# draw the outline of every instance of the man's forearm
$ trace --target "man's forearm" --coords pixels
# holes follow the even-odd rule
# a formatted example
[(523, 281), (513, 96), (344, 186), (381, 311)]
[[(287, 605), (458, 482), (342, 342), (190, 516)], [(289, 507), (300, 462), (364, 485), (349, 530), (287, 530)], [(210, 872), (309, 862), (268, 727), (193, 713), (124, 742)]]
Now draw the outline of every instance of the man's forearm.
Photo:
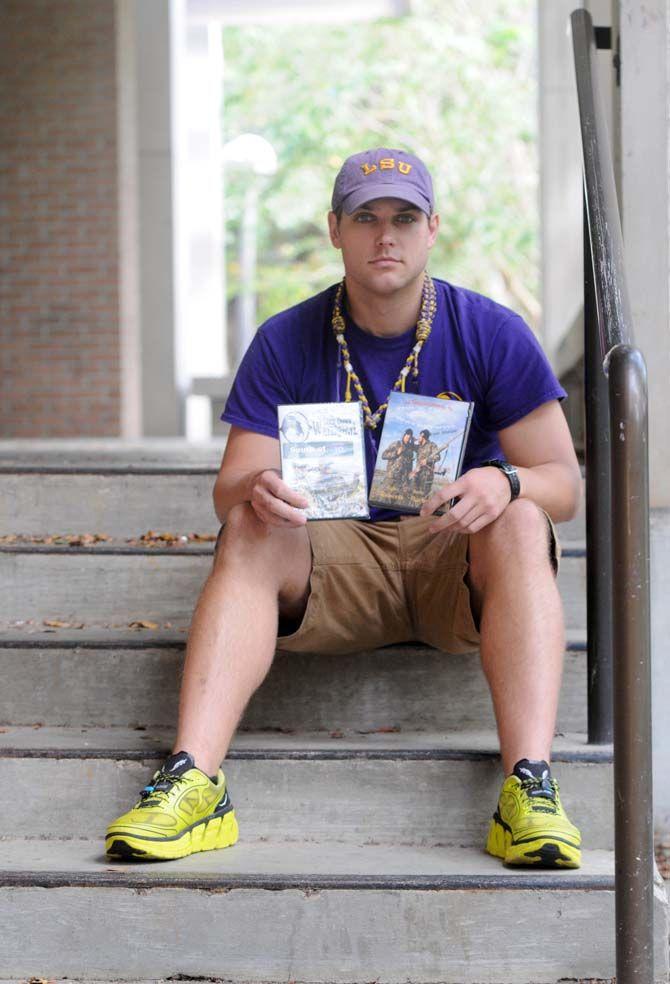
[(517, 467), (521, 490), (519, 496), (533, 501), (547, 512), (555, 522), (564, 522), (573, 518), (579, 509), (582, 491), (582, 482), (580, 472), (566, 463), (553, 462), (528, 468)]

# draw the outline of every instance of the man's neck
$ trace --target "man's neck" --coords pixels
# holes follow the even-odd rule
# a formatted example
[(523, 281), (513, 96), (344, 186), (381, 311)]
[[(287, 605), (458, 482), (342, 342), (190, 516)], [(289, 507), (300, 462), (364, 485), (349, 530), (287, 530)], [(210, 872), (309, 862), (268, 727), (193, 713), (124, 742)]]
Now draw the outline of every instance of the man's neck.
[(392, 295), (381, 295), (373, 294), (353, 282), (346, 281), (346, 298), (348, 311), (352, 319), (363, 331), (378, 337), (393, 337), (404, 333), (416, 325), (420, 313), (423, 282), (423, 276)]

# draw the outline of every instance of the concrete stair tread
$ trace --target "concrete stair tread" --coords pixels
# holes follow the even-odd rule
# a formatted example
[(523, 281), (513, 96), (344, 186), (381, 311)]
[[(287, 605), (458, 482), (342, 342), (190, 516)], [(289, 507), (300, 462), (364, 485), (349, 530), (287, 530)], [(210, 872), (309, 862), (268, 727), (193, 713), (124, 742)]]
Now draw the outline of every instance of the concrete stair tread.
[[(87, 727), (94, 726), (169, 728), (176, 722), (179, 687), (187, 634), (187, 623), (172, 622), (172, 628), (143, 629), (129, 628), (129, 620), (120, 628), (47, 628), (36, 620), (0, 634), (0, 726), (27, 725)], [(493, 730), (494, 720), (490, 697), (477, 652), (451, 657), (415, 642), (338, 657), (316, 654), (277, 653), (269, 675), (247, 706), (241, 727), (246, 731), (290, 729), (294, 731), (373, 730), (389, 726), (451, 733), (468, 729)], [(576, 635), (568, 640), (557, 730), (564, 733), (584, 732), (586, 719), (586, 659), (584, 639)]]
[[(237, 732), (227, 758), (278, 758), (319, 759), (361, 757), (408, 758), (491, 758), (499, 756), (496, 733), (489, 731), (464, 731), (450, 734), (416, 731), (358, 733), (354, 730), (343, 732)], [(7, 725), (0, 728), (0, 757), (102, 758), (151, 759), (169, 753), (174, 730), (155, 728), (140, 729), (115, 727), (99, 728), (16, 726)], [(612, 758), (612, 745), (589, 745), (583, 733), (556, 736), (553, 748), (553, 761), (609, 762)]]
[(177, 438), (156, 438), (133, 441), (114, 439), (88, 439), (0, 440), (0, 472), (52, 470), (64, 472), (74, 469), (126, 471), (130, 468), (150, 469), (149, 474), (157, 470), (166, 472), (208, 469), (213, 473), (218, 470), (227, 438), (224, 434), (208, 443), (196, 444)]
[[(26, 842), (0, 841), (0, 902), (13, 917), (6, 921), (0, 965), (0, 979), (17, 979), (28, 963), (34, 971), (47, 970), (52, 979), (113, 981), (210, 980), (222, 975), (228, 982), (350, 982), (500, 984), (613, 978), (615, 929), (612, 855), (606, 851), (585, 852), (581, 870), (549, 871), (507, 869), (479, 847), (421, 849), (358, 843), (344, 850), (337, 844), (257, 841), (164, 864), (115, 864), (102, 856), (100, 841)], [(658, 982), (667, 974), (667, 929), (665, 893), (660, 885), (655, 893), (655, 953)], [(538, 943), (538, 928), (551, 926)]]
[[(78, 621), (84, 628), (47, 628), (42, 622), (21, 620), (21, 624), (0, 621), (0, 648), (42, 647), (47, 648), (72, 648), (80, 646), (101, 649), (168, 647), (184, 647), (187, 642), (182, 628), (137, 629), (127, 624), (122, 625), (104, 626)], [(411, 650), (413, 657), (437, 651), (422, 643), (416, 642), (407, 642), (375, 650), (378, 654), (393, 653), (406, 649)], [(586, 651), (586, 638), (581, 630), (566, 630), (566, 649), (573, 652)], [(335, 660), (339, 657), (328, 657)]]
[[(212, 508), (211, 492), (226, 442), (224, 434), (205, 444), (193, 445), (181, 439), (151, 439), (130, 442), (116, 439), (30, 440), (0, 440), (0, 483), (6, 506), (0, 521), (0, 534), (25, 533), (73, 533), (88, 529), (116, 536), (134, 536), (156, 526), (156, 502), (161, 501), (162, 528), (182, 532), (216, 532), (219, 525)], [(566, 549), (584, 549), (584, 516), (583, 511), (577, 518), (559, 526), (559, 536)]]
[[(204, 582), (211, 570), (212, 541), (203, 546), (180, 548), (134, 547), (127, 553), (129, 545), (109, 550), (102, 547), (13, 547), (9, 545), (2, 548), (5, 591), (0, 596), (0, 627), (7, 629), (12, 623), (53, 619), (103, 626), (119, 622), (128, 623), (139, 619), (152, 621), (162, 625), (168, 622), (181, 626), (189, 623)], [(586, 616), (585, 594), (586, 566), (585, 557), (565, 553), (558, 576), (558, 585), (563, 599), (566, 623), (572, 633), (585, 634)], [(106, 532), (97, 525), (98, 532)]]
[(25, 553), (84, 555), (90, 554), (125, 555), (149, 554), (162, 556), (187, 554), (204, 555), (214, 555), (215, 539), (205, 539), (216, 534), (203, 534), (201, 539), (189, 539), (187, 534), (169, 534), (180, 537), (172, 541), (162, 541), (157, 537), (148, 542), (143, 542), (140, 537), (127, 539), (111, 538), (95, 543), (73, 546), (66, 542), (58, 543), (37, 542), (26, 538), (9, 543), (0, 540), (0, 553), (20, 554)]
[[(183, 553), (194, 553), (198, 555), (213, 555), (215, 543), (214, 534), (203, 534), (202, 539), (190, 540), (187, 534), (167, 532), (180, 538), (171, 541), (161, 542), (159, 535), (148, 542), (142, 542), (140, 537), (122, 538), (109, 537), (103, 540), (88, 544), (75, 545), (67, 542), (44, 542), (46, 535), (33, 538), (29, 535), (16, 535), (16, 539), (9, 542), (0, 539), (0, 553), (11, 553), (15, 554), (28, 553), (57, 554), (140, 554), (171, 555)], [(580, 540), (563, 546), (562, 557), (567, 558), (577, 557), (582, 558), (586, 553), (585, 543)], [(74, 534), (49, 534), (50, 537), (75, 536)], [(154, 532), (160, 534), (160, 528)]]
[[(254, 841), (267, 837), (277, 840), (430, 844), (481, 845), (501, 787), (502, 773), (495, 730), (461, 734), (410, 731), (361, 735), (352, 730), (339, 739), (327, 733), (238, 732), (223, 766), (244, 837)], [(128, 810), (172, 746), (174, 728), (138, 730), (119, 728), (8, 728), (0, 733), (0, 777), (5, 787), (14, 791), (3, 813), (0, 836), (35, 838), (83, 838), (102, 833), (110, 821)], [(611, 818), (612, 748), (588, 746), (583, 735), (556, 739), (554, 770), (568, 814), (581, 829), (585, 847), (608, 850), (613, 847)]]
[(228, 886), (261, 888), (392, 887), (400, 889), (441, 889), (501, 887), (535, 890), (539, 888), (605, 890), (613, 889), (614, 854), (606, 850), (584, 851), (580, 870), (546, 870), (510, 868), (477, 847), (350, 844), (309, 841), (240, 841), (231, 849), (202, 853), (165, 864), (116, 862), (104, 856), (102, 841), (82, 840), (57, 841), (5, 839), (0, 840), (0, 884), (45, 885), (173, 886), (222, 888)]

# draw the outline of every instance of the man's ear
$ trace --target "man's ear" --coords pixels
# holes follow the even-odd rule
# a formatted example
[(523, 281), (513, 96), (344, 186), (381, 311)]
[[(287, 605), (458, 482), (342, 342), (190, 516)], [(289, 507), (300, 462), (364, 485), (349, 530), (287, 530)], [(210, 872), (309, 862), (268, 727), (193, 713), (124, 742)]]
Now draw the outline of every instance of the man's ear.
[(429, 248), (432, 248), (436, 240), (439, 228), (440, 220), (439, 214), (435, 213), (428, 218), (429, 232), (429, 243), (428, 241)]
[(330, 239), (333, 246), (338, 249), (342, 248), (339, 233), (339, 223), (335, 212), (331, 211), (328, 214), (328, 223)]

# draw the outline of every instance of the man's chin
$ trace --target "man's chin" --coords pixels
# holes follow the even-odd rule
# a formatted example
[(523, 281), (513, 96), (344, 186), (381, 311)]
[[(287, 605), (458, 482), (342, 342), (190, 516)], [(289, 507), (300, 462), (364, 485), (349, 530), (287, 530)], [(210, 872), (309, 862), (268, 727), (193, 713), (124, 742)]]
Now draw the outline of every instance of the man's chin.
[(398, 269), (386, 268), (382, 270), (374, 271), (366, 278), (366, 286), (373, 292), (386, 295), (395, 293), (405, 289), (411, 285), (418, 279), (416, 276), (412, 277), (404, 267), (399, 264)]

